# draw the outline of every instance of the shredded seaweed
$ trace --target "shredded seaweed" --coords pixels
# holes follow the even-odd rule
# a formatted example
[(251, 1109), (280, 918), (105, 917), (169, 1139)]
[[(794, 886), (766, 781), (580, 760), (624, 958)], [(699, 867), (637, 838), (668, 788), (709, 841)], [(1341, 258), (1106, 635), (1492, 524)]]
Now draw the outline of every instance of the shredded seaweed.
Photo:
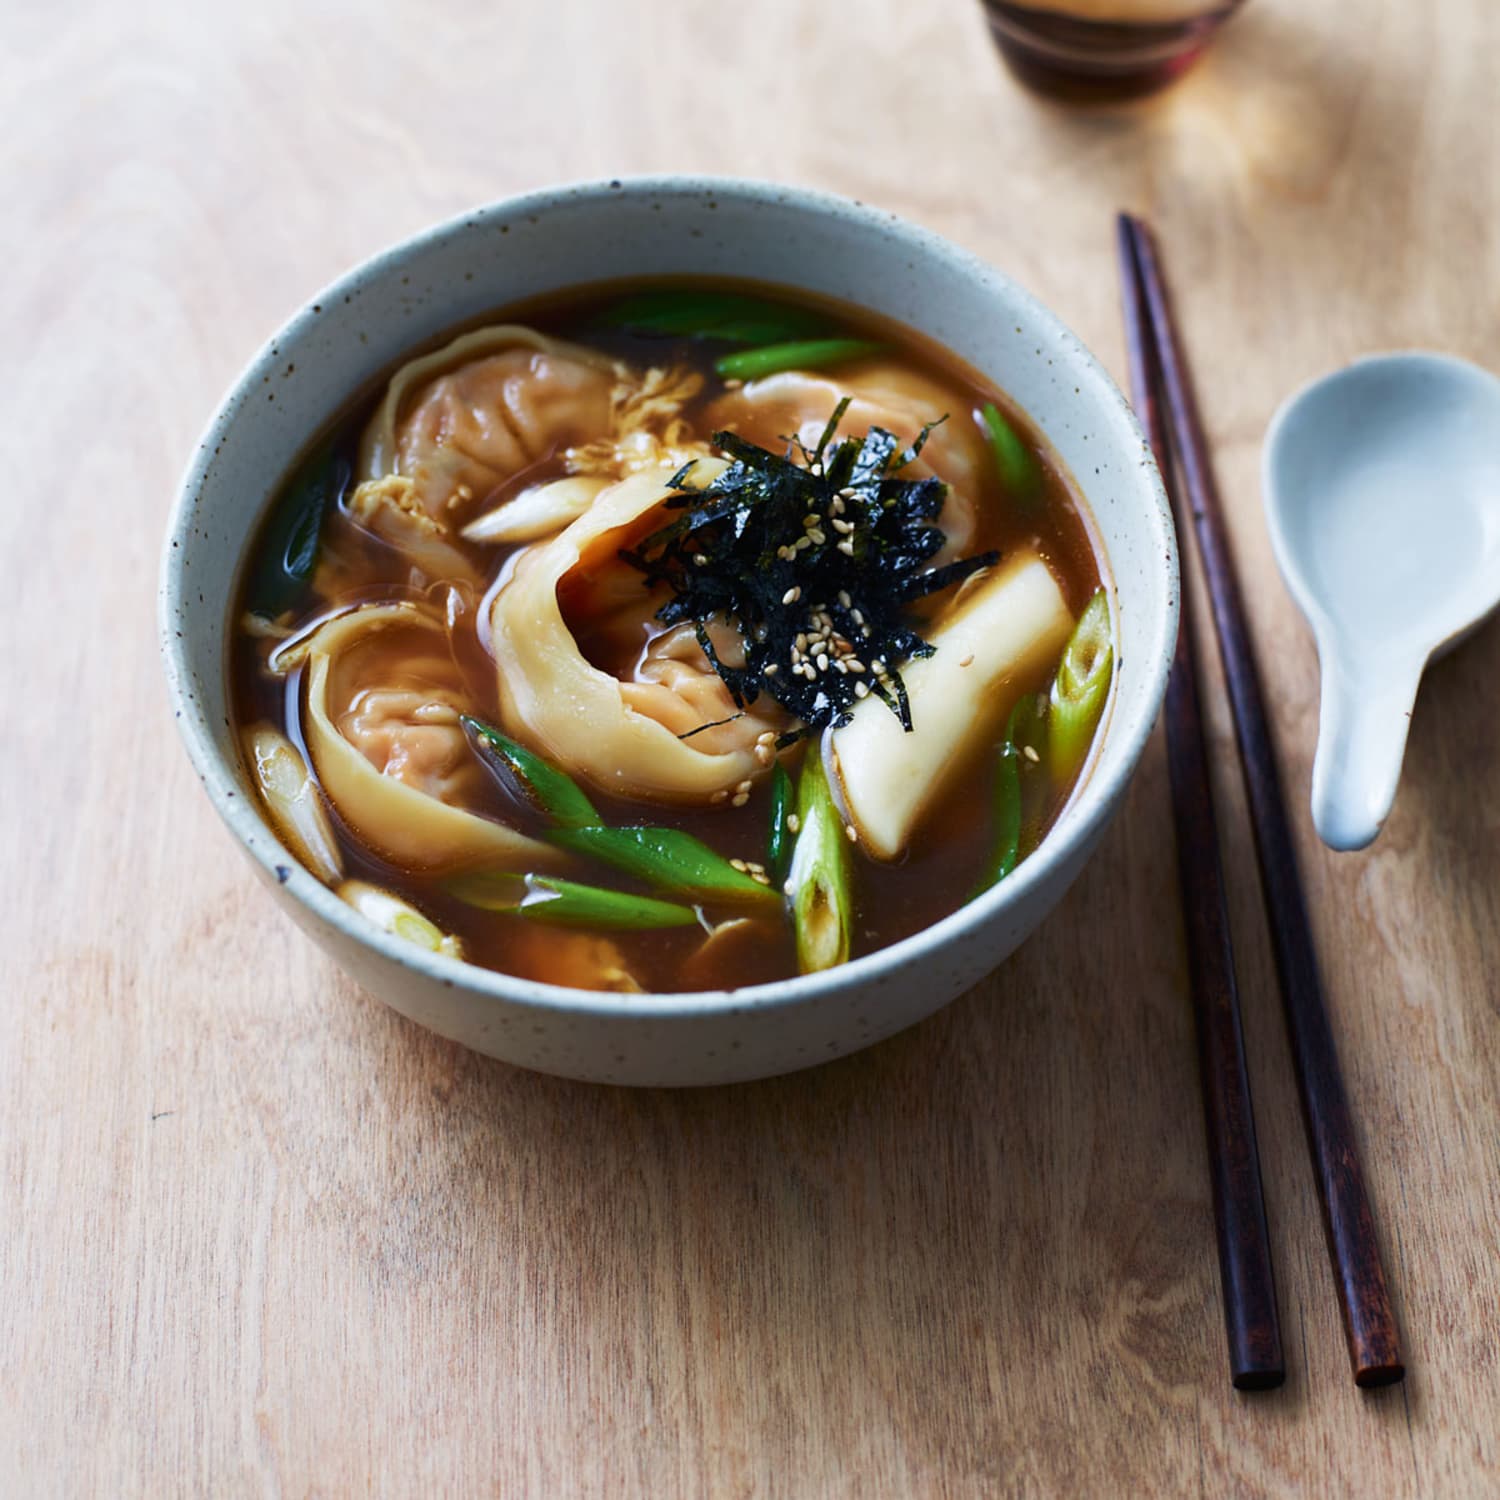
[(715, 721), (711, 721), (701, 724), (690, 730), (677, 735), (678, 740), (686, 740), (706, 731), (729, 724), (744, 716), (743, 711)]
[[(908, 609), (914, 602), (994, 564), (1000, 555), (992, 550), (936, 568), (926, 566), (946, 541), (938, 522), (948, 487), (937, 478), (905, 479), (899, 474), (917, 457), (936, 423), (929, 423), (906, 450), (887, 430), (873, 425), (864, 437), (832, 442), (848, 403), (838, 405), (811, 451), (795, 438), (780, 456), (726, 430), (713, 434), (713, 444), (732, 462), (720, 476), (703, 488), (686, 488), (692, 463), (673, 476), (667, 508), (679, 514), (621, 558), (671, 595), (655, 615), (665, 626), (691, 621), (705, 655), (741, 710), (766, 692), (801, 723), (777, 741), (783, 747), (820, 729), (845, 723), (856, 700), (869, 694), (879, 697), (910, 732), (911, 712), (900, 670), (908, 660), (933, 654)], [(743, 639), (744, 666), (728, 665), (717, 653), (706, 625), (716, 619), (733, 623)]]

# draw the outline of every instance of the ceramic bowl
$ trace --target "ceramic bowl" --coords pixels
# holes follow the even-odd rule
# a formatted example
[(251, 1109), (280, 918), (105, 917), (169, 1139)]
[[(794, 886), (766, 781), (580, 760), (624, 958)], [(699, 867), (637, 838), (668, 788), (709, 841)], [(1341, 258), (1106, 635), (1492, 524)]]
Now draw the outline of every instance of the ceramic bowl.
[[(711, 1084), (774, 1075), (852, 1052), (917, 1022), (968, 989), (1012, 952), (1058, 902), (1097, 843), (1133, 772), (1162, 701), (1178, 614), (1176, 551), (1169, 511), (1143, 436), (1123, 397), (1077, 337), (1008, 277), (935, 235), (868, 206), (816, 193), (749, 181), (672, 177), (556, 187), (480, 209), (381, 253), (311, 299), (257, 354), (216, 412), (187, 470), (170, 522), (160, 592), (162, 648), (173, 708), (191, 760), (213, 804), (281, 906), (357, 981), (407, 1017), (469, 1047), (522, 1066), (581, 1079), (643, 1085)], [(758, 279), (858, 303), (936, 339), (1012, 395), (1039, 427), (1082, 489), (1106, 554), (1120, 648), (1111, 705), (1091, 774), (1038, 850), (994, 890), (919, 934), (833, 971), (732, 991), (636, 997), (577, 991), (518, 979), (427, 953), (376, 929), (303, 869), (280, 844), (250, 791), (229, 724), (225, 635), (240, 567), (263, 512), (293, 460), (351, 396), (410, 350), (453, 326), (550, 290), (616, 278), (673, 272)]]

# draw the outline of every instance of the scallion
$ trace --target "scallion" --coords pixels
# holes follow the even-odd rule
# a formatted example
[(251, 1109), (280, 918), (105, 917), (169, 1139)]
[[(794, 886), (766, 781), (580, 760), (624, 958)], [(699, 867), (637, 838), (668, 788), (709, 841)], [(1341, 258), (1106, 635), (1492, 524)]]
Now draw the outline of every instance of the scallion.
[(994, 816), (994, 842), (990, 858), (975, 894), (988, 889), (1013, 871), (1019, 859), (1022, 824), (1022, 801), (1020, 756), (1015, 745), (1008, 738), (1001, 748), (996, 769), (992, 801)]
[(644, 337), (679, 338), (753, 345), (774, 344), (815, 337), (826, 327), (826, 319), (811, 311), (744, 294), (688, 289), (647, 290), (624, 297), (606, 309), (601, 320), (607, 326), (622, 328)]
[(868, 340), (845, 338), (828, 338), (774, 343), (723, 356), (715, 361), (715, 371), (724, 379), (755, 380), (788, 370), (820, 369), (861, 359), (880, 351), (882, 345)]
[(1008, 498), (1029, 506), (1040, 494), (1042, 475), (1036, 456), (993, 403), (986, 403), (981, 412), (982, 421), (1001, 484)]
[(650, 930), (692, 925), (699, 917), (690, 907), (635, 894), (594, 887), (549, 876), (476, 873), (454, 877), (445, 884), (448, 892), (464, 903), (485, 910), (516, 915), (530, 921), (565, 927), (621, 930)]
[(600, 816), (584, 793), (573, 780), (528, 749), (504, 735), (492, 726), (470, 715), (460, 715), (460, 721), (476, 754), (513, 792), (558, 826), (566, 829), (600, 825)]
[(724, 902), (776, 903), (778, 894), (736, 867), (696, 837), (681, 830), (657, 827), (613, 827), (589, 826), (554, 830), (548, 837), (555, 844), (621, 870), (668, 891)]
[(327, 446), (315, 451), (292, 476), (276, 505), (266, 527), (257, 568), (247, 593), (250, 612), (273, 619), (293, 605), (314, 574), (319, 554), (323, 521), (344, 490), (349, 478), (349, 466)]
[(1049, 717), (1049, 753), (1051, 774), (1059, 787), (1068, 787), (1082, 769), (1101, 717), (1112, 675), (1113, 657), (1111, 626), (1107, 599), (1102, 588), (1093, 595), (1078, 621), (1064, 649), (1050, 695)]
[(850, 953), (853, 916), (849, 864), (849, 847), (845, 827), (832, 798), (820, 753), (812, 746), (805, 758), (799, 778), (797, 816), (800, 821), (789, 874), (799, 967), (803, 973), (822, 971), (847, 961)]
[(774, 886), (779, 890), (786, 880), (792, 853), (793, 835), (787, 824), (788, 817), (793, 814), (795, 805), (793, 782), (784, 765), (778, 760), (772, 774), (770, 822), (767, 846), (767, 870)]

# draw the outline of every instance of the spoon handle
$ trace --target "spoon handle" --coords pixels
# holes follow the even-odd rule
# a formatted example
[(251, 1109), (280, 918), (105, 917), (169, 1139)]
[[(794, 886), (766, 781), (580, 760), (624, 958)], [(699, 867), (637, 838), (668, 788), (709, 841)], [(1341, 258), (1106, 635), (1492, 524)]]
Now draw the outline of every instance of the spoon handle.
[(1340, 648), (1320, 649), (1322, 685), (1318, 742), (1312, 774), (1311, 811), (1318, 834), (1331, 849), (1345, 852), (1362, 848), (1373, 842), (1393, 804), (1400, 774), (1411, 714), (1425, 660), (1353, 664), (1343, 659)]

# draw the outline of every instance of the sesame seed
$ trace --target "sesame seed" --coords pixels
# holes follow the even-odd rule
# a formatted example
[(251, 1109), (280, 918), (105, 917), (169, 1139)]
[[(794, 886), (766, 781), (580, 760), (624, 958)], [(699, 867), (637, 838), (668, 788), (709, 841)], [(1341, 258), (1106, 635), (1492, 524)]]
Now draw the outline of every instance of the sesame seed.
[(836, 532), (847, 535), (854, 530), (853, 524), (847, 521), (837, 517), (832, 517), (830, 523)]
[(783, 596), (782, 601), (782, 605), (789, 605), (798, 601), (801, 596), (801, 587), (795, 585), (787, 590)]
[(842, 516), (845, 512), (845, 504), (842, 496), (836, 496), (830, 504), (830, 513), (837, 516)]
[(762, 670), (763, 675), (768, 677), (776, 675), (779, 670), (779, 663), (773, 661), (765, 665)]
[(862, 680), (857, 680), (854, 691), (857, 698), (863, 698), (867, 696), (870, 691), (866, 682)]
[(1038, 763), (1040, 760), (1040, 756), (1034, 747), (1030, 745), (1023, 746), (1023, 753), (1027, 760), (1033, 763)]
[(729, 794), (727, 790), (721, 789), (716, 791), (711, 795), (710, 800), (711, 804), (718, 805), (723, 803), (728, 800)]
[(975, 658), (973, 653), (968, 653), (959, 663), (959, 667), (967, 667), (972, 664)]
[(694, 554), (693, 559), (695, 565), (700, 567), (705, 566), (708, 562), (708, 557), (702, 552)]
[(736, 794), (731, 800), (731, 806), (735, 808), (740, 808), (744, 806), (748, 803), (749, 797), (747, 793), (740, 792)]
[(856, 626), (863, 626), (865, 623), (865, 617), (860, 609), (856, 608), (851, 611), (851, 618)]
[(735, 789), (737, 793), (743, 793), (747, 794), (751, 791), (753, 783), (748, 777), (737, 784)]
[(460, 500), (467, 501), (473, 498), (473, 490), (466, 484), (461, 483), (456, 486), (456, 494)]
[(845, 657), (843, 663), (847, 671), (862, 675), (867, 669), (863, 661), (856, 657), (850, 655)]
[(803, 523), (804, 529), (810, 531), (816, 528), (820, 525), (822, 518), (820, 515), (814, 512), (806, 515), (803, 519)]
[(758, 762), (763, 765), (770, 765), (775, 759), (774, 749), (768, 744), (757, 744), (754, 751), (755, 756)]
[(751, 879), (764, 886), (769, 886), (770, 882), (769, 878), (765, 873), (751, 871)]
[(804, 652), (807, 648), (807, 636), (805, 632), (799, 632), (795, 638), (795, 649), (799, 652)]
[(742, 873), (748, 873), (748, 868), (745, 860), (734, 858), (729, 861), (732, 868)]
[(841, 590), (838, 595), (838, 602), (843, 608), (848, 609), (851, 604), (851, 598), (847, 591)]
[(797, 813), (790, 813), (786, 816), (785, 823), (787, 831), (795, 835), (800, 831), (800, 819)]
[(853, 823), (845, 825), (845, 832), (848, 839), (852, 844), (858, 841), (858, 833)]
[(767, 730), (761, 733), (757, 738), (757, 744), (769, 744), (773, 743), (776, 737), (775, 731)]
[(854, 555), (854, 545), (852, 540), (848, 539), (837, 543), (837, 550), (851, 557)]
[(808, 539), (815, 545), (824, 545), (827, 539), (825, 533), (819, 528), (808, 531), (807, 535)]

